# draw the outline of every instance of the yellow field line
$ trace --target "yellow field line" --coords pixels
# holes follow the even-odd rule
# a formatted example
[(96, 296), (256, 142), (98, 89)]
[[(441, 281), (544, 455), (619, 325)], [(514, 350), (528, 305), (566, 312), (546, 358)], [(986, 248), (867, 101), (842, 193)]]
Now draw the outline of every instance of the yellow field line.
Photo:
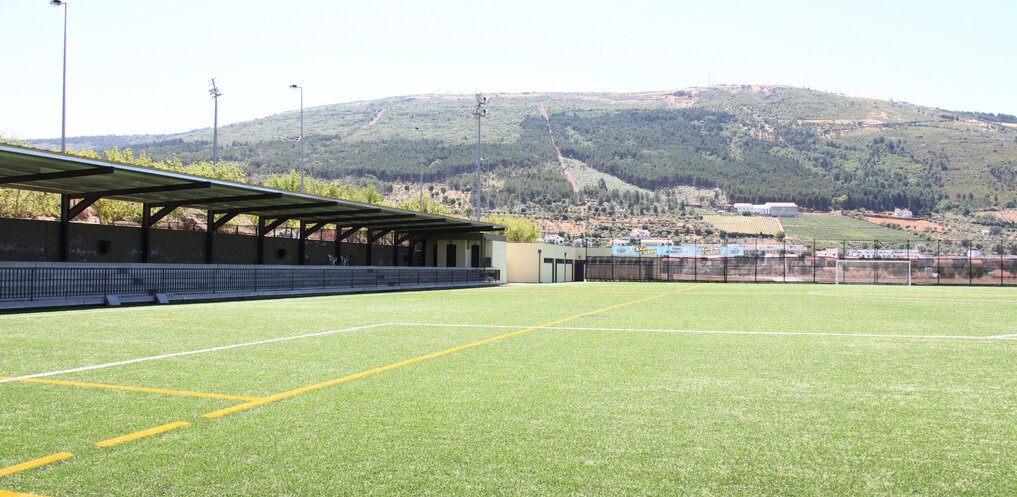
[(45, 497), (36, 494), (32, 494), (13, 491), (4, 490), (0, 489), (0, 497)]
[(178, 421), (135, 432), (121, 436), (97, 442), (95, 445), (100, 448), (104, 448), (113, 446), (166, 432), (185, 427), (190, 426), (189, 422)]
[(0, 468), (0, 478), (31, 469), (67, 459), (73, 457), (73, 454), (68, 452), (62, 452), (35, 459), (29, 461), (4, 468)]
[[(20, 382), (81, 387), (103, 389), (131, 391), (151, 393), (176, 396), (182, 396), (206, 398), (241, 401), (246, 402), (260, 400), (262, 397), (245, 396), (200, 392), (185, 391), (166, 389), (120, 385), (48, 379), (36, 378), (29, 378), (16, 381)], [(7, 378), (0, 376), (0, 380)]]
[[(423, 355), (319, 383), (279, 393), (250, 402), (204, 414), (204, 418), (213, 419), (255, 407), (271, 403), (305, 393), (340, 384), (398, 368), (472, 348), (488, 344), (527, 333), (544, 328), (554, 326), (584, 317), (656, 299), (670, 293), (663, 293), (628, 302), (614, 305), (578, 314), (557, 320), (457, 346)], [(679, 293), (690, 290), (695, 287), (691, 287), (671, 293)]]

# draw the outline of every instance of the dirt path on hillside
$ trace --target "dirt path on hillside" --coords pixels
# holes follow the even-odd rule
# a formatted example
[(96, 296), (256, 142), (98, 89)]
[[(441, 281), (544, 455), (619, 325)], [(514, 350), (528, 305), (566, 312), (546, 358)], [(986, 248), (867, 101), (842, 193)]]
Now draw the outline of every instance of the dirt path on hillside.
[(372, 119), (367, 125), (368, 127), (374, 125), (378, 122), (379, 122), (382, 117), (382, 116), (386, 110), (385, 108), (382, 108)]
[(572, 185), (573, 192), (577, 193), (580, 191), (569, 168), (567, 163), (556, 142), (556, 139), (550, 124), (548, 111), (542, 101), (538, 106), (538, 110), (545, 120), (546, 121), (552, 145), (556, 151), (557, 157), (563, 173), (566, 179)]

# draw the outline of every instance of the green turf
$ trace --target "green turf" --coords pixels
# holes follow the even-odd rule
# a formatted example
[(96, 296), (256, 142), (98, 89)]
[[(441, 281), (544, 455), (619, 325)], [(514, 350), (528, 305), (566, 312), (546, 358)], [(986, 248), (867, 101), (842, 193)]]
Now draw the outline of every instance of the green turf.
[[(0, 467), (65, 450), (76, 454), (70, 460), (0, 478), (0, 489), (54, 496), (143, 495), (1015, 495), (1017, 487), (1017, 340), (978, 338), (1017, 334), (1017, 294), (1013, 289), (721, 284), (601, 284), (513, 286), (483, 289), (59, 312), (0, 316), (0, 375), (14, 376), (167, 353), (386, 322), (470, 324), (476, 327), (390, 326), (61, 375), (59, 379), (258, 396), (284, 391), (543, 323), (653, 296), (658, 298), (585, 316), (557, 325), (601, 330), (545, 329), (470, 348), (212, 420), (200, 416), (238, 402), (24, 383), (0, 383)], [(190, 421), (190, 427), (108, 449), (96, 449), (93, 442), (172, 421)], [(687, 331), (798, 332), (809, 335), (691, 333)], [(606, 327), (686, 331), (608, 331)]]

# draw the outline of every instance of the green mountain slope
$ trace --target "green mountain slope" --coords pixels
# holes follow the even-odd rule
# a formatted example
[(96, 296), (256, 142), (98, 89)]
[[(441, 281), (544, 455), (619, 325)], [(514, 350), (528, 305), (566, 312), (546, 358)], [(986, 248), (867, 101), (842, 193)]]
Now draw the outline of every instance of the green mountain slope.
[[(732, 201), (790, 200), (815, 209), (863, 207), (880, 211), (905, 206), (922, 214), (945, 209), (1001, 206), (1017, 201), (1017, 119), (1012, 116), (954, 112), (901, 103), (849, 97), (799, 88), (756, 86), (724, 86), (673, 91), (624, 94), (494, 94), (482, 130), (486, 204), (502, 209), (550, 212), (554, 205), (612, 201), (611, 186), (620, 184), (663, 193), (684, 186), (719, 189)], [(426, 181), (443, 183), (452, 189), (470, 191), (474, 160), (475, 122), (470, 115), (474, 102), (473, 95), (418, 95), (305, 109), (305, 142), (308, 168), (315, 176), (365, 178), (383, 182), (414, 183), (423, 161)], [(221, 159), (240, 161), (255, 175), (297, 168), (297, 112), (288, 112), (220, 128)], [(207, 129), (160, 137), (86, 137), (69, 140), (75, 148), (117, 145), (146, 150), (157, 159), (174, 154), (186, 161), (210, 158), (211, 131)], [(549, 123), (567, 166), (581, 162), (597, 176), (618, 181), (585, 182), (577, 195), (564, 175), (550, 138)], [(659, 200), (643, 193), (636, 201)]]

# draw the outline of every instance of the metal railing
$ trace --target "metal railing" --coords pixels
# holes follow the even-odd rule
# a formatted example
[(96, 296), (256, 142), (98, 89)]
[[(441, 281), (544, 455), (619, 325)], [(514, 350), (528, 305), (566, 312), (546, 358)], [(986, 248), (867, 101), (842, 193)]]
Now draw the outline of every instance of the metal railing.
[(39, 265), (0, 264), (0, 301), (30, 301), (46, 299), (97, 297), (112, 295), (123, 297), (153, 295), (157, 293), (172, 294), (260, 293), (296, 291), (398, 288), (403, 287), (440, 287), (498, 282), (500, 275), (497, 269), (472, 268), (394, 267), (343, 266), (311, 267), (218, 266), (148, 267), (136, 264), (127, 265), (107, 264)]

